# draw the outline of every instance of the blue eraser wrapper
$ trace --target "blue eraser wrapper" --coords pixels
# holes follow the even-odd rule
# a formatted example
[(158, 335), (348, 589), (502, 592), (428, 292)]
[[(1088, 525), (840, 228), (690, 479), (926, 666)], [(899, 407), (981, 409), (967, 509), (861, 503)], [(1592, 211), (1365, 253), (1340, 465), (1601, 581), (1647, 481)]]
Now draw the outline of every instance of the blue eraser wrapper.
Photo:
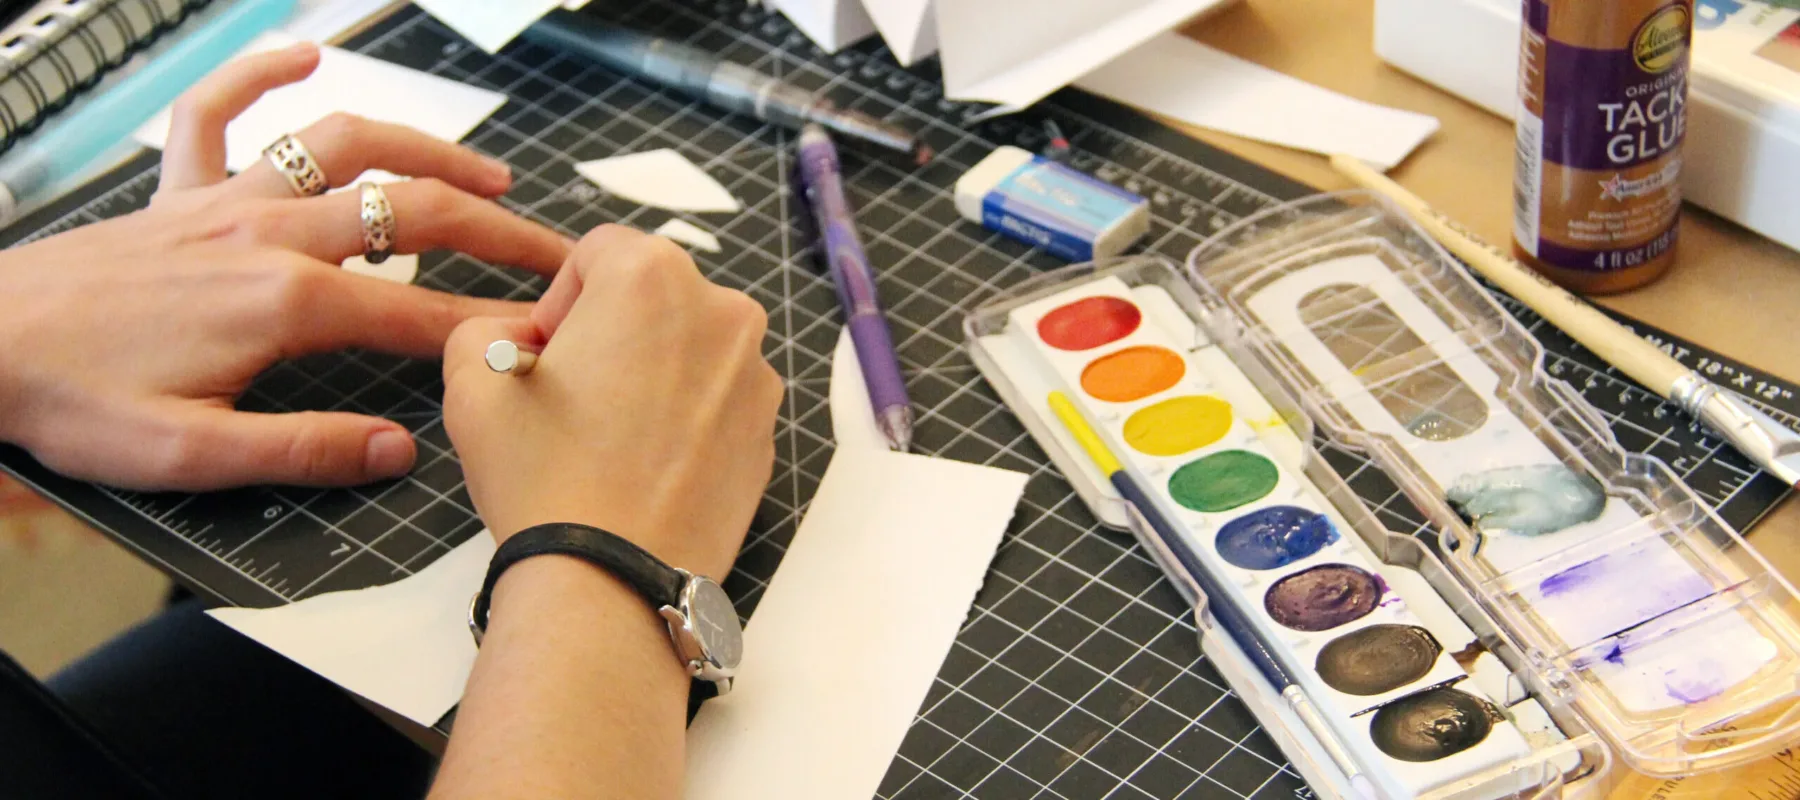
[(1072, 168), (1013, 146), (1000, 146), (958, 179), (955, 189), (955, 204), (960, 216), (1076, 263), (1119, 254), (1143, 236), (1149, 228), (1149, 208), (1146, 199)]

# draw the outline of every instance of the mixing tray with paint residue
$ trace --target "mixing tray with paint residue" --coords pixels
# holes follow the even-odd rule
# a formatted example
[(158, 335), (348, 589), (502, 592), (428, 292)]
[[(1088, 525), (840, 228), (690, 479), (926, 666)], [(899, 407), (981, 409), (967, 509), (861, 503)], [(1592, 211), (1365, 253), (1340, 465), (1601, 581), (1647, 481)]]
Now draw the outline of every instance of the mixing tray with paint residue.
[(1402, 214), (1364, 192), (1313, 197), (1278, 207), (1219, 232), (1190, 255), (1188, 274), (1211, 318), (1242, 333), (1231, 341), (1234, 359), (1259, 364), (1265, 390), (1289, 396), (1329, 437), (1366, 452), (1439, 528), (1443, 560), (1520, 648), (1519, 678), (1547, 704), (1572, 708), (1628, 766), (1653, 775), (1678, 775), (1743, 764), (1788, 747), (1800, 736), (1800, 636), (1795, 590), (1658, 459), (1630, 453), (1617, 444), (1599, 414), (1567, 384), (1546, 375), (1541, 348), (1512, 316)]

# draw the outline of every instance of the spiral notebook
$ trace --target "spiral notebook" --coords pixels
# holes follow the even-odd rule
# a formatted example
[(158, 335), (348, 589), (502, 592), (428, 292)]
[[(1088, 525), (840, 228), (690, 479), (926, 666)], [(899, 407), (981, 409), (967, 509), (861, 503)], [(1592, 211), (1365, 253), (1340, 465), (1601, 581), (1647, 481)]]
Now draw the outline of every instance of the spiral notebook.
[(10, 148), (102, 78), (211, 0), (49, 0), (38, 4), (0, 32), (0, 152)]

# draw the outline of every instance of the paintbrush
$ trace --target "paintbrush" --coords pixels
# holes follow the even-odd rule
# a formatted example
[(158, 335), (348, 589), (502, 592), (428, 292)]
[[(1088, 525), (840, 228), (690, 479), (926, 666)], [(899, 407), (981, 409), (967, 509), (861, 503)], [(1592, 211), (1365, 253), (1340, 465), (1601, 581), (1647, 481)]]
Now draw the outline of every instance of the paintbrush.
[(820, 94), (681, 43), (613, 25), (570, 10), (558, 8), (520, 34), (526, 41), (585, 57), (621, 73), (667, 86), (730, 112), (740, 113), (795, 131), (812, 122), (845, 137), (907, 154), (920, 167), (932, 159), (933, 151), (914, 131), (856, 110), (838, 107)]
[(1346, 777), (1357, 796), (1371, 800), (1378, 797), (1369, 778), (1365, 776), (1335, 732), (1325, 722), (1288, 667), (1280, 662), (1270, 641), (1262, 635), (1224, 587), (1224, 581), (1205, 564), (1176, 527), (1152, 502), (1147, 492), (1139, 486), (1064, 393), (1055, 390), (1048, 395), (1049, 407), (1102, 473), (1154, 531), (1168, 552), (1197, 584), (1214, 617), (1317, 740)]
[(1352, 156), (1332, 155), (1330, 164), (1351, 181), (1391, 201), (1431, 234), (1442, 246), (1465, 261), (1472, 268), (1631, 378), (1691, 414), (1770, 474), (1792, 486), (1800, 482), (1800, 435), (1750, 404), (1744, 398), (1712, 382), (1592, 306), (1533, 271), (1431, 207), (1421, 199)]

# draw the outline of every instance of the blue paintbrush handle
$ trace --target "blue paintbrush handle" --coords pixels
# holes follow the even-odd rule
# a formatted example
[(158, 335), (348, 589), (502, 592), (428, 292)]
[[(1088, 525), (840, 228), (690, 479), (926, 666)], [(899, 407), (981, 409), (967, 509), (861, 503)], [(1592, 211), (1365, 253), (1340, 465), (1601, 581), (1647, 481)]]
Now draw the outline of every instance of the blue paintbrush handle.
[(1186, 572), (1192, 577), (1208, 600), (1208, 608), (1224, 630), (1246, 654), (1278, 693), (1295, 683), (1293, 677), (1277, 659), (1264, 638), (1258, 633), (1248, 617), (1188, 543), (1166, 518), (1155, 509), (1147, 495), (1124, 470), (1112, 473), (1111, 481), (1125, 499), (1139, 510), (1140, 514), (1151, 526)]
[(1371, 800), (1380, 797), (1371, 779), (1364, 774), (1339, 737), (1324, 720), (1291, 673), (1275, 656), (1267, 639), (1257, 631), (1247, 614), (1167, 518), (1158, 511), (1148, 496), (1124, 470), (1111, 473), (1111, 482), (1152, 528), (1186, 573), (1192, 577), (1208, 600), (1208, 608), (1227, 634), (1248, 657), (1343, 772), (1356, 797)]

